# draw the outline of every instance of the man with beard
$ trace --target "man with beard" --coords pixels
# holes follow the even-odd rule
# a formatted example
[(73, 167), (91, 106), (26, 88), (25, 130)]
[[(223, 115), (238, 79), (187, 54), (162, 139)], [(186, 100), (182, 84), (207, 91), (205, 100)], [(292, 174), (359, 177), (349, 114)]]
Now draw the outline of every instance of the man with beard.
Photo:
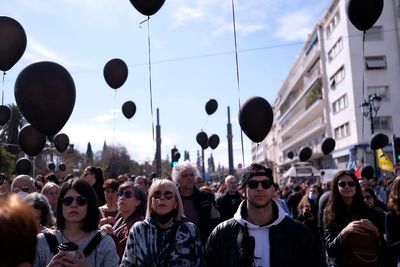
[(324, 261), (322, 251), (318, 249), (315, 238), (307, 227), (287, 216), (280, 206), (272, 199), (274, 191), (272, 170), (258, 164), (254, 163), (245, 169), (242, 175), (242, 187), (245, 199), (240, 205), (233, 218), (218, 225), (211, 234), (206, 245), (206, 259), (209, 266), (229, 266), (286, 267), (297, 266), (312, 267), (327, 266)]

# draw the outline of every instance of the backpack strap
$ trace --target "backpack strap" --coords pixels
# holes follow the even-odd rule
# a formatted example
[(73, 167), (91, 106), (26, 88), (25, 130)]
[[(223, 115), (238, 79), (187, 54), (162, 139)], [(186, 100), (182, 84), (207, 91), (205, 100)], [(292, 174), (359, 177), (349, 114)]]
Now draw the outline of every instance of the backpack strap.
[(51, 252), (54, 254), (56, 254), (60, 251), (58, 251), (58, 247), (59, 243), (55, 235), (51, 233), (47, 232), (45, 232), (44, 235), (45, 237)]
[(88, 244), (83, 251), (84, 255), (87, 256), (94, 250), (101, 241), (106, 234), (105, 232), (99, 231), (92, 239)]

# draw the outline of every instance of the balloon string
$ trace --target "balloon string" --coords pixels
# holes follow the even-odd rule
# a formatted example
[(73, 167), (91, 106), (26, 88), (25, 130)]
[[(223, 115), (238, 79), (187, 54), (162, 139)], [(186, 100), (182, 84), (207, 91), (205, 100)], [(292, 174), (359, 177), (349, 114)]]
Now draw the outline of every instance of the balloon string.
[(3, 74), (3, 78), (2, 81), (3, 85), (2, 92), (2, 100), (1, 104), (4, 105), (4, 93), (5, 81), (5, 77), (6, 73), (4, 70)]
[[(239, 112), (241, 109), (240, 90), (240, 82), (239, 69), (238, 52), (237, 43), (236, 26), (235, 11), (234, 0), (231, 1), (232, 7), (232, 15), (233, 27), (234, 39), (235, 53), (236, 73), (237, 88), (238, 96), (238, 100)], [(243, 136), (243, 132), (241, 128), (240, 134), (241, 142), (241, 149), (242, 157), (243, 167), (245, 167), (244, 152)]]
[[(365, 41), (366, 31), (363, 31), (362, 44), (362, 57), (363, 61), (362, 84), (362, 96), (363, 102), (365, 99), (365, 66), (366, 62), (365, 57)], [(362, 140), (364, 137), (364, 119), (363, 117), (362, 124)]]
[(114, 92), (114, 109), (113, 114), (114, 112), (113, 117), (113, 134), (112, 138), (113, 142), (113, 157), (115, 154), (115, 133), (116, 125), (115, 127), (116, 121), (116, 89)]
[(150, 100), (151, 118), (152, 125), (152, 129), (153, 151), (154, 149), (155, 134), (154, 127), (154, 119), (153, 106), (152, 87), (152, 80), (151, 57), (151, 46), (150, 29), (150, 25), (149, 23), (150, 17), (149, 15), (147, 20), (148, 32), (148, 59), (149, 65), (148, 63), (149, 69), (149, 86)]

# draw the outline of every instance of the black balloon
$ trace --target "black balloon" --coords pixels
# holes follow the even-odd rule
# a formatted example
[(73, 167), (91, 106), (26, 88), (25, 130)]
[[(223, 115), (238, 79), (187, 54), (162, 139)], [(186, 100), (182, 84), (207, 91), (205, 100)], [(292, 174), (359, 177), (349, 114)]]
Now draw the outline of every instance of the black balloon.
[(56, 148), (58, 152), (63, 153), (68, 148), (69, 144), (69, 138), (66, 134), (62, 133), (60, 133), (56, 135), (53, 140), (54, 140), (54, 145)]
[(334, 150), (336, 143), (334, 139), (330, 137), (328, 137), (324, 139), (321, 144), (321, 149), (324, 155), (328, 155), (329, 154)]
[(56, 166), (55, 165), (53, 162), (50, 162), (48, 165), (48, 169), (51, 170), (53, 170), (54, 171)]
[(41, 152), (44, 147), (46, 143), (46, 137), (31, 125), (28, 124), (28, 125), (23, 126), (18, 135), (18, 141), (21, 148), (26, 154), (32, 157), (37, 155)]
[(287, 154), (287, 156), (289, 159), (293, 159), (294, 155), (293, 151), (289, 151)]
[(22, 174), (29, 175), (30, 172), (32, 167), (31, 165), (32, 165), (30, 160), (26, 158), (21, 158), (16, 161), (16, 171), (18, 175)]
[(267, 135), (272, 127), (273, 119), (273, 111), (271, 106), (268, 101), (261, 97), (252, 97), (245, 102), (241, 107), (239, 114), (239, 122), (241, 127), (243, 131), (253, 142), (258, 143), (264, 140)]
[(136, 106), (134, 102), (132, 101), (126, 101), (122, 106), (122, 112), (124, 116), (128, 119), (132, 118), (136, 112)]
[(299, 152), (299, 160), (304, 162), (305, 161), (309, 160), (310, 159), (312, 155), (312, 151), (310, 147), (302, 147)]
[(23, 28), (20, 23), (13, 19), (9, 17), (4, 16), (0, 16), (0, 70), (7, 71), (13, 67), (23, 55), (25, 51), (27, 43), (27, 39), (26, 34)]
[(126, 64), (123, 60), (116, 58), (114, 58), (107, 62), (105, 66), (104, 67), (103, 73), (105, 80), (110, 87), (114, 89), (118, 89), (119, 88), (124, 84), (127, 79), (128, 75), (128, 68)]
[(21, 71), (16, 80), (14, 92), (16, 101), (19, 109), (29, 123), (44, 135), (48, 136), (52, 136), (56, 134), (62, 129), (69, 118), (73, 110), (75, 104), (76, 94), (74, 82), (71, 76), (67, 70), (59, 64), (52, 62), (45, 61), (31, 64)]
[(209, 99), (211, 100), (208, 100), (205, 106), (206, 113), (209, 115), (212, 115), (217, 110), (218, 106), (218, 102), (214, 99)]
[(372, 27), (379, 18), (383, 10), (384, 0), (348, 0), (347, 2), (346, 9), (347, 15), (352, 24), (360, 31), (366, 31)]
[(60, 163), (58, 168), (60, 169), (58, 170), (65, 171), (66, 169), (66, 165), (64, 163)]
[(166, 0), (130, 0), (131, 4), (142, 14), (146, 16), (151, 16), (155, 14), (163, 5), (165, 1)]
[(368, 179), (368, 180), (372, 178), (373, 178), (374, 174), (374, 167), (373, 167), (370, 165), (364, 165), (366, 166), (362, 167), (361, 172), (361, 177), (364, 178)]
[(374, 150), (380, 149), (388, 145), (389, 141), (389, 137), (386, 135), (382, 133), (376, 133), (371, 137), (370, 143), (370, 147), (373, 151)]
[(0, 126), (2, 126), (6, 124), (9, 120), (11, 115), (11, 112), (8, 106), (0, 105)]
[(206, 133), (202, 131), (197, 134), (196, 139), (197, 143), (203, 148), (201, 149), (205, 149), (209, 146), (208, 141), (208, 137)]
[(210, 136), (208, 142), (211, 149), (214, 149), (218, 147), (220, 140), (218, 135), (214, 134)]

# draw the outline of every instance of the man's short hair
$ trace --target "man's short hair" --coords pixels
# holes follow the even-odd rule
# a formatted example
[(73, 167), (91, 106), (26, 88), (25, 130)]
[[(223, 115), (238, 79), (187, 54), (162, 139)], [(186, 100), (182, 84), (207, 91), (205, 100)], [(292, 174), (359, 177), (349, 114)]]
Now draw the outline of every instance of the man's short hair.
[(256, 163), (252, 163), (249, 167), (245, 168), (242, 174), (241, 185), (244, 186), (245, 186), (250, 179), (255, 176), (265, 176), (268, 178), (273, 180), (272, 171), (270, 168), (267, 168), (262, 165)]

